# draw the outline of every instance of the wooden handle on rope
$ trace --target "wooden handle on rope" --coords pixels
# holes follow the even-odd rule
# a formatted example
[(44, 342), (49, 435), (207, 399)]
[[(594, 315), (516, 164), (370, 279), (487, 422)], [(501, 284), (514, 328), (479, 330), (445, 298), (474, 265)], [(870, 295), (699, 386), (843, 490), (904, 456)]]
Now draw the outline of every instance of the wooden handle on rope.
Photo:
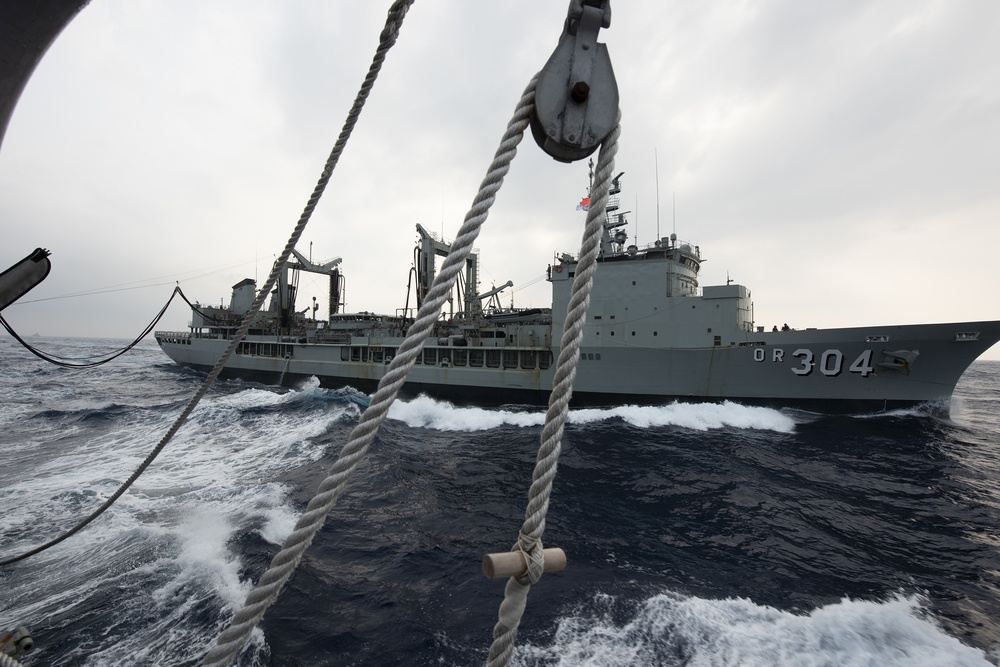
[[(527, 573), (527, 564), (523, 553), (519, 551), (511, 551), (484, 555), (482, 563), (483, 573), (488, 579), (517, 577)], [(544, 572), (560, 571), (566, 567), (567, 559), (565, 552), (560, 548), (543, 548)]]

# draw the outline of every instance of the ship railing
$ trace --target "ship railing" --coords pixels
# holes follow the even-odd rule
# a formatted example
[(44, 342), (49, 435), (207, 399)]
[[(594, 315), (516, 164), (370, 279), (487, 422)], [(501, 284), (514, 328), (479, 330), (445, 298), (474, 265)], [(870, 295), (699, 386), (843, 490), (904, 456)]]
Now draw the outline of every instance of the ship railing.
[(318, 343), (349, 344), (352, 338), (352, 331), (340, 330), (321, 329), (316, 331), (315, 340)]
[(191, 337), (189, 332), (158, 331), (154, 332), (154, 337), (158, 344), (166, 344), (187, 345), (191, 345)]
[(191, 336), (190, 332), (162, 331), (154, 331), (154, 337), (157, 338), (185, 339), (189, 339)]
[(654, 242), (645, 244), (641, 249), (642, 252), (649, 251), (655, 251), (677, 249), (684, 253), (688, 253), (701, 261), (700, 246), (679, 239), (672, 241), (667, 237)]

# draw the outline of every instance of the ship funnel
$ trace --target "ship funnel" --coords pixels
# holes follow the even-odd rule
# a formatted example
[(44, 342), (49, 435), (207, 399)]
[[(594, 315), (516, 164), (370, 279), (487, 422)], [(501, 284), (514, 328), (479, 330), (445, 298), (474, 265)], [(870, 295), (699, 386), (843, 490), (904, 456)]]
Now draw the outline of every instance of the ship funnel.
[(242, 316), (247, 312), (253, 303), (256, 293), (256, 283), (253, 279), (247, 278), (233, 286), (232, 298), (229, 309), (234, 314)]

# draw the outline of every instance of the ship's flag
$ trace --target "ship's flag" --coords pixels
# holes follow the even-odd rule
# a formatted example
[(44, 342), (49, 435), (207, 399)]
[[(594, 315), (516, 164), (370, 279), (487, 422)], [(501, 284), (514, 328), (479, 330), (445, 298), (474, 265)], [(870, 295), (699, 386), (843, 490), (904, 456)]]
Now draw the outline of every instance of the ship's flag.
[(587, 211), (589, 207), (590, 199), (589, 197), (584, 197), (577, 206), (575, 210), (582, 211)]

